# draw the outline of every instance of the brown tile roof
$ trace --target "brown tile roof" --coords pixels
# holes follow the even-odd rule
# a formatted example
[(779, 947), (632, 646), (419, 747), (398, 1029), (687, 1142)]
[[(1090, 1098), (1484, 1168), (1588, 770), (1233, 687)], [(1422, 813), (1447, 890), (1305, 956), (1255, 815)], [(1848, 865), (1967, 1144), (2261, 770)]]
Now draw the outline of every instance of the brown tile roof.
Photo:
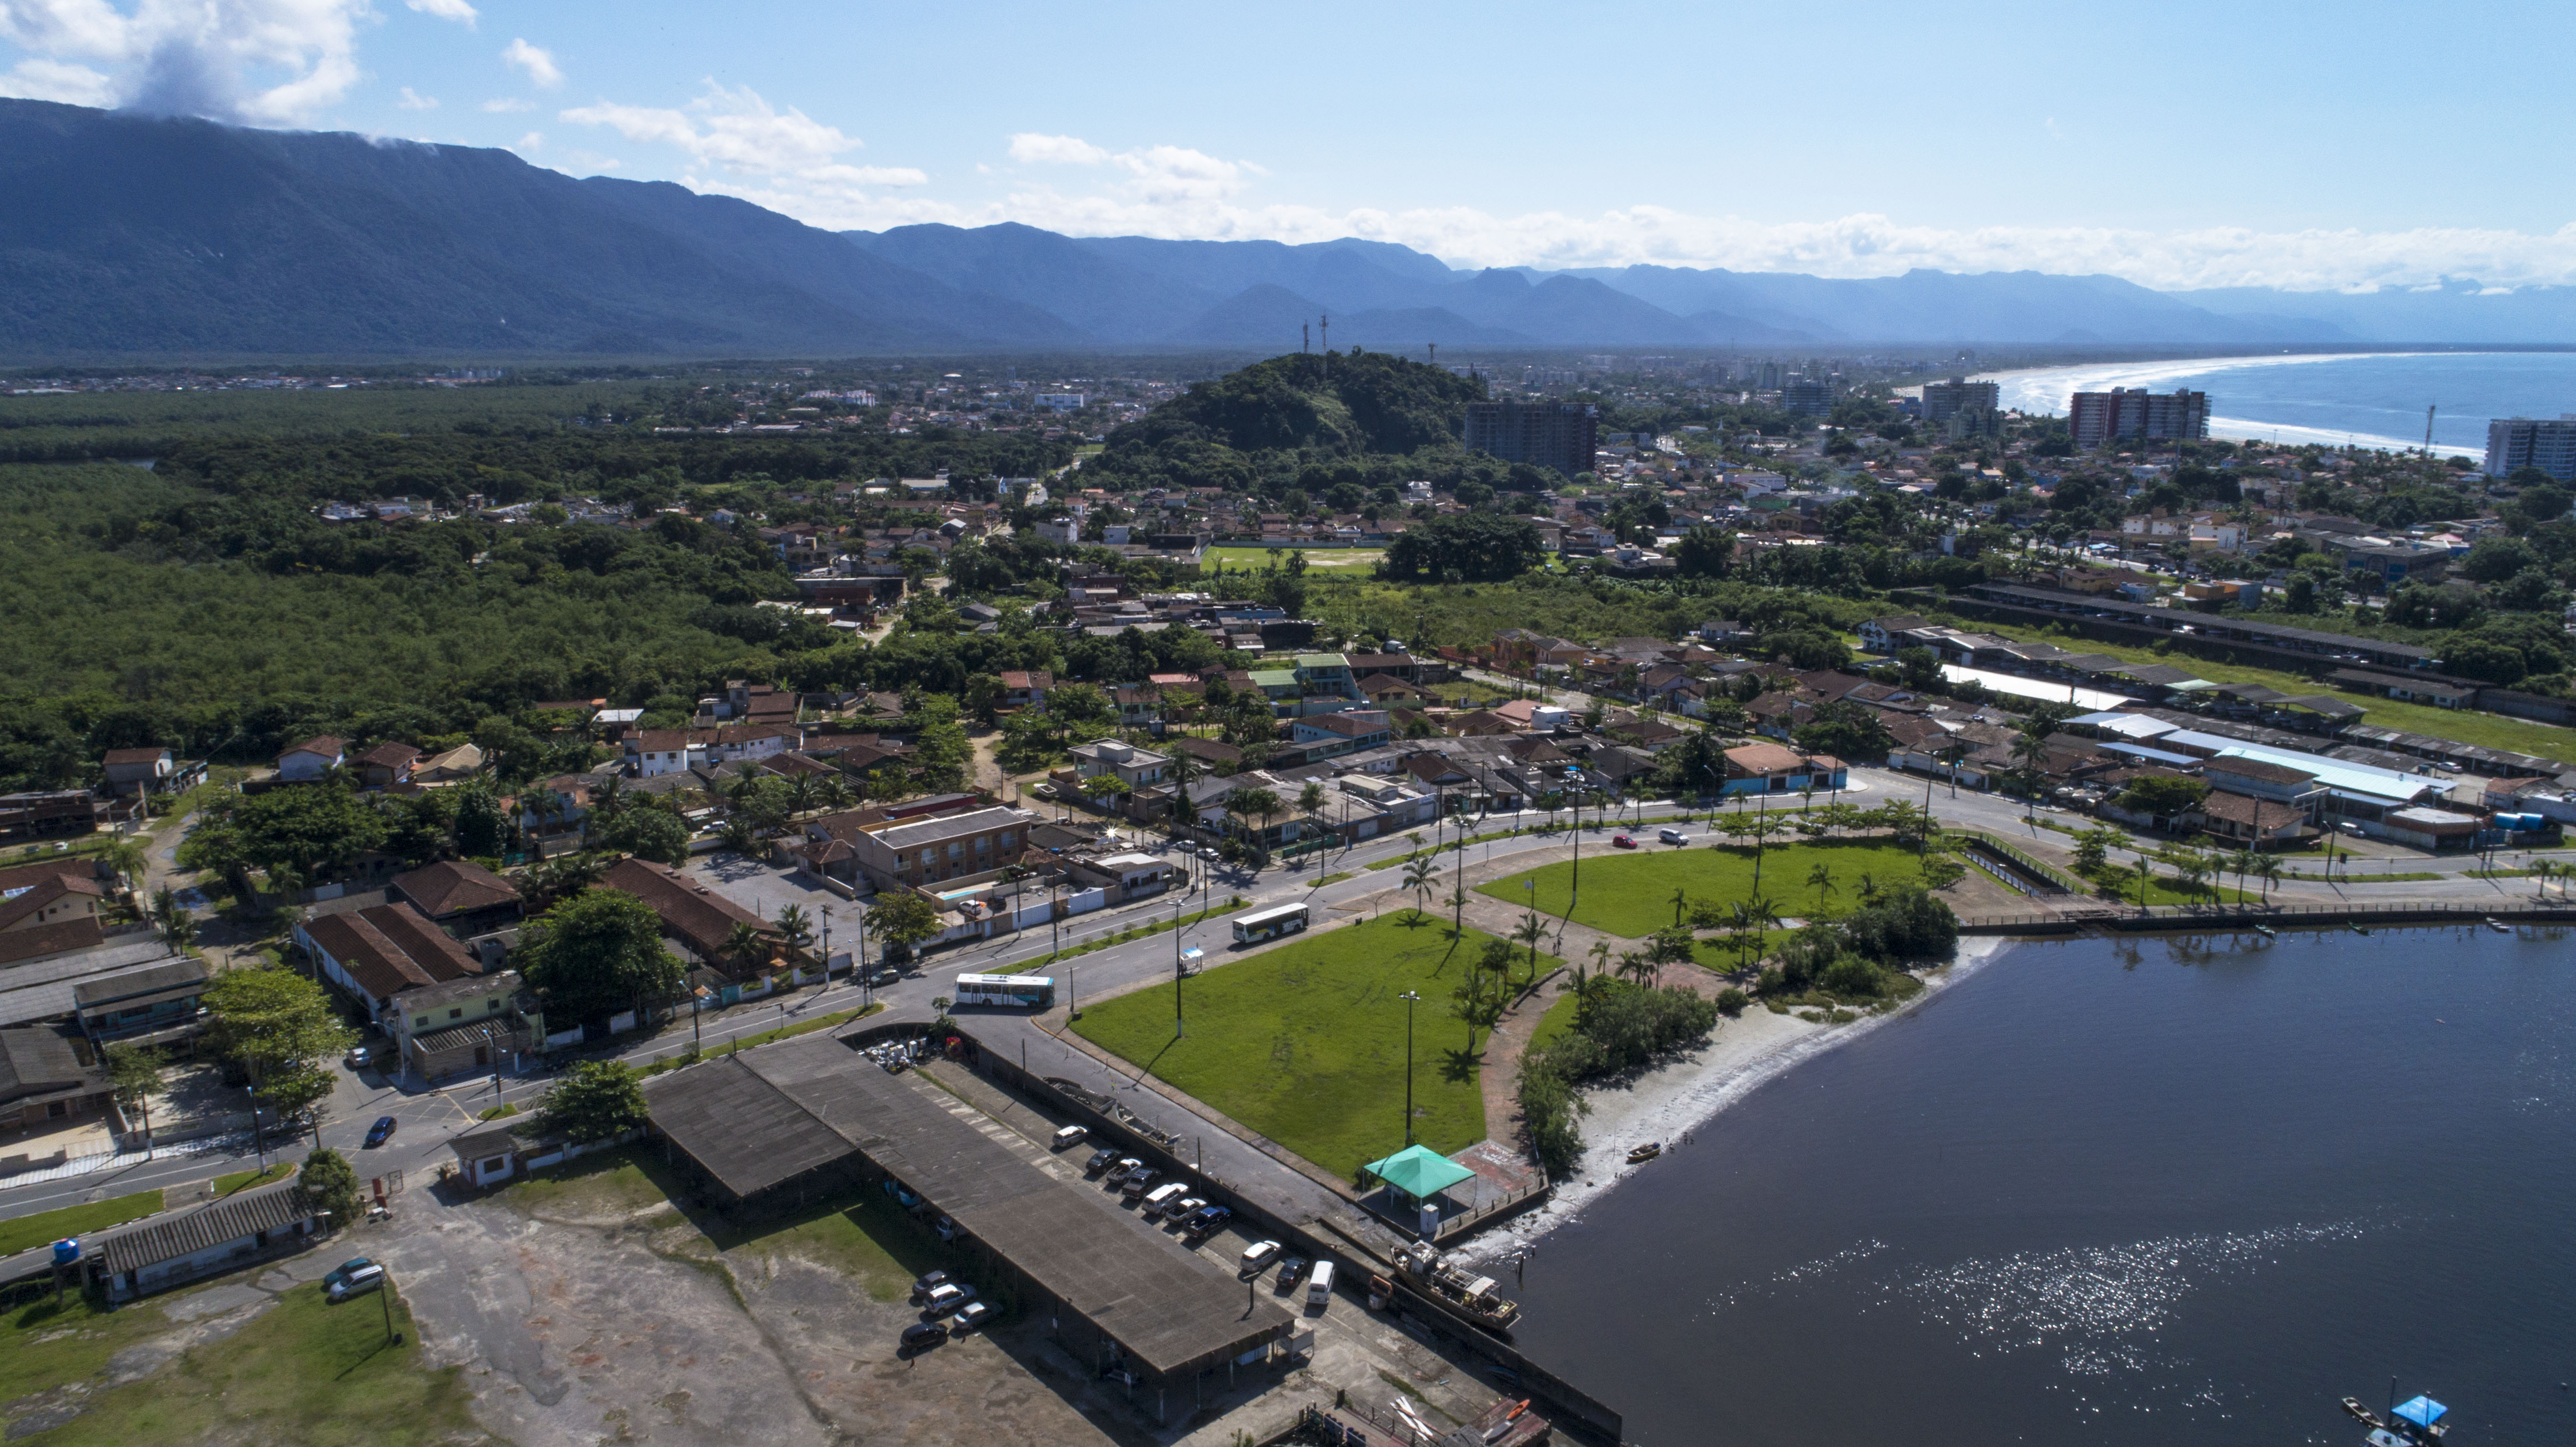
[(726, 940), (734, 924), (746, 924), (774, 937), (776, 928), (705, 885), (669, 867), (630, 857), (613, 866), (601, 876), (600, 885), (630, 893), (652, 907), (668, 929), (704, 961), (721, 961)]
[(522, 897), (516, 886), (483, 866), (469, 861), (443, 861), (393, 877), (389, 885), (433, 921), (447, 915), (466, 913), (518, 901)]
[(395, 904), (311, 919), (304, 925), (305, 934), (341, 965), (371, 998), (380, 1002), (416, 986), (441, 983), (479, 972), (477, 962), (410, 904)]
[(421, 757), (421, 751), (409, 745), (394, 741), (384, 741), (357, 756), (356, 762), (389, 769), (400, 769)]
[(1759, 775), (1798, 770), (1806, 765), (1806, 757), (1791, 749), (1774, 743), (1754, 743), (1727, 750), (1724, 755), (1728, 762), (1749, 775)]
[(172, 753), (170, 749), (153, 747), (145, 748), (119, 749), (105, 751), (102, 762), (106, 765), (143, 764), (156, 763), (163, 757)]
[(13, 965), (95, 947), (105, 942), (103, 930), (95, 916), (84, 915), (57, 923), (26, 929), (0, 931), (0, 966)]
[(336, 737), (324, 735), (314, 737), (281, 752), (280, 758), (299, 753), (311, 753), (327, 758), (345, 755), (345, 743)]

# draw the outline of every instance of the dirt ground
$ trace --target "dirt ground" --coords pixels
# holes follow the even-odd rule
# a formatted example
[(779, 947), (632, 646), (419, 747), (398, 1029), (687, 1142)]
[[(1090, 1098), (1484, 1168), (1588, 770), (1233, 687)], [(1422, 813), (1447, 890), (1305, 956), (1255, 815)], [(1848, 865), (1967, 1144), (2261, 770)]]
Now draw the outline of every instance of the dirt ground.
[(904, 1296), (914, 1273), (951, 1262), (929, 1233), (890, 1211), (820, 1211), (745, 1240), (669, 1201), (649, 1173), (629, 1166), (442, 1203), (416, 1194), (398, 1231), (374, 1243), (403, 1280), (426, 1341), (441, 1360), (463, 1362), (481, 1424), (523, 1447), (594, 1447), (603, 1442), (808, 1447), (849, 1442), (1034, 1447), (1044, 1444), (1231, 1444), (1238, 1429), (1260, 1437), (1285, 1427), (1302, 1404), (1344, 1392), (1382, 1407), (1403, 1380), (1431, 1415), (1466, 1419), (1496, 1393), (1405, 1324), (1373, 1316), (1352, 1296), (1304, 1319), (1318, 1339), (1304, 1366), (1243, 1368), (1229, 1392), (1218, 1376), (1204, 1405), (1174, 1398), (1162, 1423), (1144, 1391), (1132, 1399), (1053, 1343), (1046, 1322), (1006, 1315), (993, 1329), (914, 1354), (897, 1351), (897, 1333), (919, 1317)]

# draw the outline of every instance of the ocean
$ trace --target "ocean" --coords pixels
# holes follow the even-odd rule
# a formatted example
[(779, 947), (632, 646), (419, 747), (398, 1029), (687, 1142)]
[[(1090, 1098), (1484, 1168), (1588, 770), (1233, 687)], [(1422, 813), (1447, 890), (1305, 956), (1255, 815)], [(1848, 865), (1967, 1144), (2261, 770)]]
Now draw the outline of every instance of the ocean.
[(2566, 932), (2466, 930), (2018, 943), (1911, 1012), (1779, 1074), (1540, 1238), (1519, 1283), (1522, 1347), (1620, 1408), (1639, 1444), (2260, 1443), (2360, 1443), (2338, 1400), (2425, 1392), (2452, 1406), (2455, 1444), (2576, 1442), (2576, 956)]
[(2213, 437), (2410, 449), (2423, 445), (2426, 406), (2436, 406), (2433, 435), (2436, 452), (2483, 457), (2488, 420), (2514, 416), (2553, 418), (2576, 410), (2576, 352), (2495, 352), (2491, 353), (2287, 354), (2165, 362), (2101, 364), (1982, 374), (2001, 383), (2005, 408), (2063, 416), (2071, 393), (2120, 387), (2204, 391), (2209, 394)]

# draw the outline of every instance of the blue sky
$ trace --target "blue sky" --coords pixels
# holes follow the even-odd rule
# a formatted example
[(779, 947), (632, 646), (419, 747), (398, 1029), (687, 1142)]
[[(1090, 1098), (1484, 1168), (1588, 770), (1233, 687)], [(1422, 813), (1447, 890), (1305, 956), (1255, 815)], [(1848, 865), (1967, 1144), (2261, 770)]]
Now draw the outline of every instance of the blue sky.
[(532, 4), (495, 0), (0, 0), (0, 93), (513, 149), (535, 164), (737, 194), (830, 228), (1013, 219), (1076, 233), (1310, 240), (1353, 234), (1405, 242), (1463, 265), (1667, 263), (1870, 276), (1908, 269), (2100, 271), (2153, 285), (2405, 286), (2467, 276), (2500, 286), (2576, 282), (2563, 101), (2547, 78), (2567, 74), (2576, 36), (2563, 5), (1781, 5), (835, 5)]

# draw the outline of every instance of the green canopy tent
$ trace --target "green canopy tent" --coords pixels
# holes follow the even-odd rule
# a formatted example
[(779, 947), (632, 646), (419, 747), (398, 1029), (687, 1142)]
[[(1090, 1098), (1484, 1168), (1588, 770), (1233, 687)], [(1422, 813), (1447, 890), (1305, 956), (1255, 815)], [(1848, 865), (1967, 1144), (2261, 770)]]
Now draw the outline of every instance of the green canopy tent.
[(1439, 1194), (1448, 1188), (1473, 1178), (1476, 1173), (1419, 1144), (1367, 1165), (1364, 1169), (1368, 1174), (1384, 1182), (1397, 1194), (1418, 1202)]

